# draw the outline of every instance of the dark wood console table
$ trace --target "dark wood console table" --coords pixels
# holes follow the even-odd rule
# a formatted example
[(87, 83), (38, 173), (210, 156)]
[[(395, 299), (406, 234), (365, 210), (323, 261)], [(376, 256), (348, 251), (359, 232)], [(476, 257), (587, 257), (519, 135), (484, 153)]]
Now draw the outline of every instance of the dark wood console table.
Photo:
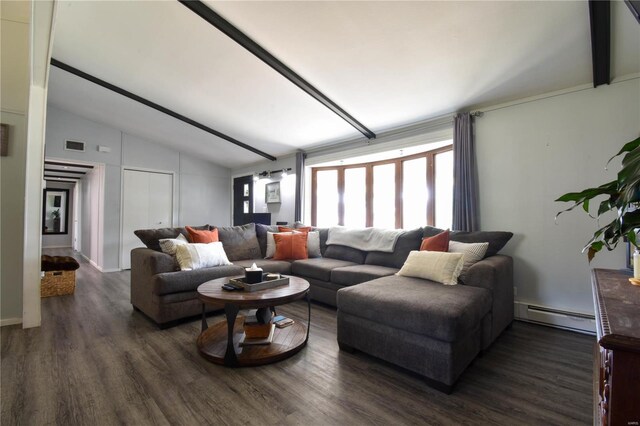
[(594, 391), (594, 402), (595, 408), (594, 421), (595, 425), (640, 425), (640, 287), (632, 285), (628, 279), (631, 275), (622, 271), (605, 269), (593, 269), (592, 274), (593, 293), (596, 315), (598, 341), (594, 359), (594, 380), (596, 384)]

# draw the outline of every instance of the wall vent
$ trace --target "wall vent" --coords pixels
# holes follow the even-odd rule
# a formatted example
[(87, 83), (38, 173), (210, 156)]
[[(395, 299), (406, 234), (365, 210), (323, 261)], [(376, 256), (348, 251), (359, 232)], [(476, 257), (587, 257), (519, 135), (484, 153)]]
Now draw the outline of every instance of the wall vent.
[(66, 140), (65, 143), (65, 150), (76, 151), (84, 152), (85, 150), (85, 142), (76, 141), (70, 140)]

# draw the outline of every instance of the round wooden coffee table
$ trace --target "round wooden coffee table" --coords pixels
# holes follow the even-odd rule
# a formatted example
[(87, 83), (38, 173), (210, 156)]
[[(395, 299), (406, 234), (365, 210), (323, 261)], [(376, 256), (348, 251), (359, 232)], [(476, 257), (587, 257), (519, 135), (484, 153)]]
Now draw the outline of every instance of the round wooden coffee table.
[[(215, 363), (231, 367), (261, 365), (276, 362), (289, 357), (301, 350), (308, 342), (311, 310), (309, 292), (310, 284), (300, 277), (289, 276), (290, 281), (288, 285), (252, 292), (223, 290), (221, 286), (229, 282), (229, 277), (209, 281), (202, 284), (197, 288), (198, 298), (203, 302), (202, 331), (197, 340), (198, 349), (202, 356)], [(307, 326), (298, 321), (288, 327), (275, 329), (272, 343), (265, 345), (240, 346), (243, 333), (243, 319), (237, 318), (239, 309), (270, 308), (297, 300), (306, 298), (308, 306)], [(224, 305), (226, 319), (209, 327), (206, 320), (205, 309), (206, 304)]]

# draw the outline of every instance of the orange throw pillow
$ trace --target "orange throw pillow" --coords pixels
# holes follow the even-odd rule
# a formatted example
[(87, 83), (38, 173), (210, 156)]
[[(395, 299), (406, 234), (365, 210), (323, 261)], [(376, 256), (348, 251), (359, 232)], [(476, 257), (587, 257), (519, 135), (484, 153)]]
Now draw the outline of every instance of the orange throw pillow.
[(307, 233), (311, 231), (313, 227), (309, 226), (307, 227), (293, 228), (282, 226), (278, 226), (279, 232), (298, 232)]
[(273, 259), (276, 260), (293, 260), (306, 259), (308, 258), (307, 245), (307, 233), (298, 233), (296, 234), (273, 234), (276, 246), (276, 250)]
[(433, 251), (446, 252), (448, 251), (449, 243), (450, 232), (448, 229), (432, 237), (428, 237), (423, 239), (420, 247), (420, 251)]
[(189, 235), (189, 238), (192, 243), (206, 243), (217, 242), (219, 241), (218, 230), (219, 229), (215, 228), (211, 231), (207, 230), (196, 230), (189, 226), (185, 227)]

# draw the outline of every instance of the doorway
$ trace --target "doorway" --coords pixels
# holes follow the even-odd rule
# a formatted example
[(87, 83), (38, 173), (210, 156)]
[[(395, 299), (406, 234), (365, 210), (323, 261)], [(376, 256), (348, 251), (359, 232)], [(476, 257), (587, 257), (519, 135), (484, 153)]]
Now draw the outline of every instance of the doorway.
[(245, 224), (245, 215), (248, 214), (253, 213), (253, 207), (254, 203), (253, 198), (253, 175), (235, 178), (234, 177), (233, 184), (233, 225), (237, 226)]
[(160, 172), (128, 169), (124, 169), (122, 180), (122, 217), (121, 254), (120, 269), (131, 269), (130, 253), (133, 248), (144, 246), (134, 233), (135, 230), (169, 227), (173, 226), (174, 174), (169, 172)]

